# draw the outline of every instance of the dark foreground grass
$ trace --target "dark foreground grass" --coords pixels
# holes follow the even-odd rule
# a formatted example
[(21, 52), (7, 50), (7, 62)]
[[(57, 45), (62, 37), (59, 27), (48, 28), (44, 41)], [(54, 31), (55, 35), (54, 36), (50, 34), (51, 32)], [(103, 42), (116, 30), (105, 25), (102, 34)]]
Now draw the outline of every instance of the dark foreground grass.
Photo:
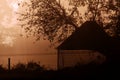
[(85, 79), (90, 80), (106, 80), (110, 79), (115, 80), (119, 80), (120, 74), (120, 66), (118, 62), (117, 63), (115, 62), (108, 62), (110, 63), (106, 62), (104, 63), (99, 65), (93, 62), (90, 63), (86, 65), (79, 65), (79, 64), (73, 67), (66, 68), (59, 70), (48, 70), (44, 68), (45, 67), (40, 65), (40, 64), (33, 62), (29, 62), (28, 64), (24, 64), (20, 63), (16, 65), (12, 68), (11, 69), (10, 71), (2, 67), (2, 64), (0, 67), (0, 80), (70, 80), (68, 79), (73, 80), (87, 80)]

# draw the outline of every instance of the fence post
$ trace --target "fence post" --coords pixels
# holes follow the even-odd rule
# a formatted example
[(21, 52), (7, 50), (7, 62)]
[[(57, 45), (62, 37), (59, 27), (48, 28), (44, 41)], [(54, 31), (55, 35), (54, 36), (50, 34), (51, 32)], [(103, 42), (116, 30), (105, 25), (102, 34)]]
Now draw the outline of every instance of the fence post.
[(10, 58), (8, 58), (8, 69), (10, 72), (10, 66), (11, 62), (10, 64)]

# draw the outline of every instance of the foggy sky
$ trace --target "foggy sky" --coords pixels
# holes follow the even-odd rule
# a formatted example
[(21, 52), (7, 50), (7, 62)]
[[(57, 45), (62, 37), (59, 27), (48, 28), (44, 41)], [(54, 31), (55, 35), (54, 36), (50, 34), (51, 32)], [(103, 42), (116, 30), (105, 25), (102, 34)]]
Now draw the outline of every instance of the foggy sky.
[[(17, 8), (16, 2), (14, 2), (18, 0), (0, 0), (1, 5), (0, 6), (0, 10), (1, 8), (0, 13), (0, 55), (5, 54), (5, 55), (8, 54), (6, 55), (17, 54), (26, 54), (39, 53), (43, 54), (41, 53), (49, 53), (54, 52), (54, 51), (53, 47), (52, 49), (49, 47), (50, 45), (49, 41), (42, 40), (37, 42), (34, 41), (36, 40), (31, 37), (29, 38), (21, 37), (20, 34), (22, 31), (20, 30), (22, 30), (20, 26), (17, 25), (16, 17), (15, 12)], [(33, 43), (34, 42), (36, 43)]]

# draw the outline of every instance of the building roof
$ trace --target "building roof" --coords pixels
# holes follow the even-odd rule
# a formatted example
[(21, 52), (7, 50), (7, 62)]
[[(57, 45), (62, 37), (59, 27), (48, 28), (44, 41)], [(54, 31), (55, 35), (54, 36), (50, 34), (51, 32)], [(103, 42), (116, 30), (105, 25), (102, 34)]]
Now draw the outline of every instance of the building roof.
[(112, 48), (113, 48), (113, 45), (114, 47), (117, 43), (114, 44), (114, 43), (116, 40), (109, 36), (103, 29), (104, 28), (102, 28), (94, 21), (88, 21), (84, 23), (83, 23), (80, 28), (78, 28), (75, 32), (74, 31), (72, 35), (67, 38), (64, 42), (57, 47), (57, 49), (64, 50), (94, 50), (101, 51), (108, 50)]

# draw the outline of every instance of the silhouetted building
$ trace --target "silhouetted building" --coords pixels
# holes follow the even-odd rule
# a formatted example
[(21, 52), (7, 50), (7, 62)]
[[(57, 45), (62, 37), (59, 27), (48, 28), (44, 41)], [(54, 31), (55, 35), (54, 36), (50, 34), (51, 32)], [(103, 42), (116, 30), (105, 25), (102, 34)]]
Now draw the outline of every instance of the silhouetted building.
[[(120, 44), (118, 44), (120, 41), (116, 39), (114, 39), (107, 34), (95, 21), (88, 21), (84, 23), (83, 23), (80, 28), (79, 28), (69, 37), (60, 45), (57, 47), (58, 51), (58, 68), (69, 67), (76, 65), (78, 63), (84, 62), (87, 61), (85, 62), (89, 61), (88, 62), (98, 59), (104, 60), (104, 56), (108, 57), (112, 55), (115, 52), (113, 51), (118, 51), (120, 48), (120, 47), (118, 47)], [(99, 58), (98, 57), (99, 55)]]

